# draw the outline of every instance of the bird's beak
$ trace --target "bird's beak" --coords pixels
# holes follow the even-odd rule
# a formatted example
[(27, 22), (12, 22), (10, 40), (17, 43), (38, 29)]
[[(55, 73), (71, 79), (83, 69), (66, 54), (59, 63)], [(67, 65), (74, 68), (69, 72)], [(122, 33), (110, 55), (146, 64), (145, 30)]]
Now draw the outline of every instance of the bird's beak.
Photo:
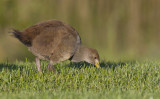
[(96, 60), (95, 65), (97, 68), (100, 68), (100, 64), (98, 60)]

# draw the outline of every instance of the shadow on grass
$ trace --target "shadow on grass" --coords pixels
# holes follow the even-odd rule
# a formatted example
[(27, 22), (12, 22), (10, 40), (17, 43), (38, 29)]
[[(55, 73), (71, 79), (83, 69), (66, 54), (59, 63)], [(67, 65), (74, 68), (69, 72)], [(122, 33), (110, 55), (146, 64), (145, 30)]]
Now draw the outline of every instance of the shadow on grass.
[[(132, 66), (137, 62), (135, 61), (120, 62), (107, 62), (103, 61), (100, 63), (100, 67), (103, 68), (110, 68), (114, 70), (115, 70), (115, 68), (119, 66), (122, 67), (126, 65), (127, 64), (132, 64)], [(71, 62), (68, 66), (67, 64), (68, 67), (81, 69), (83, 66), (83, 68), (86, 67), (84, 68), (88, 67), (92, 67), (95, 65), (90, 64), (86, 62), (82, 62), (76, 63)], [(95, 67), (95, 68), (96, 68), (97, 67)]]
[(0, 65), (0, 71), (4, 70), (2, 69), (11, 70), (9, 71), (14, 70), (18, 70), (18, 69), (22, 70), (24, 68), (22, 66), (18, 66), (14, 64), (2, 63)]

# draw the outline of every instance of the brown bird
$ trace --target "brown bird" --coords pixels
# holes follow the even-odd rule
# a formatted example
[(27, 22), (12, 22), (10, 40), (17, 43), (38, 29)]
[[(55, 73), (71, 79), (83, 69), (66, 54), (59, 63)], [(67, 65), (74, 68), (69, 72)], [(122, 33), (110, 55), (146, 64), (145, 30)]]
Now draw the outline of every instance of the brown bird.
[(23, 31), (22, 32), (17, 30), (13, 29), (13, 32), (12, 32), (14, 36), (15, 37), (25, 45), (26, 45), (31, 52), (36, 56), (35, 61), (36, 61), (36, 65), (38, 69), (39, 72), (43, 72), (41, 70), (40, 63), (40, 59), (45, 60), (49, 60), (48, 68), (49, 70), (54, 72), (56, 70), (52, 67), (53, 63), (57, 63), (62, 61), (69, 60), (73, 62), (76, 62), (85, 61), (89, 63), (94, 64), (97, 68), (101, 67), (99, 65), (99, 55), (97, 51), (95, 49), (89, 48), (81, 44), (81, 40), (79, 35), (77, 31), (72, 27), (69, 25), (58, 20), (49, 20), (47, 21), (41, 22), (37, 24), (27, 28)]

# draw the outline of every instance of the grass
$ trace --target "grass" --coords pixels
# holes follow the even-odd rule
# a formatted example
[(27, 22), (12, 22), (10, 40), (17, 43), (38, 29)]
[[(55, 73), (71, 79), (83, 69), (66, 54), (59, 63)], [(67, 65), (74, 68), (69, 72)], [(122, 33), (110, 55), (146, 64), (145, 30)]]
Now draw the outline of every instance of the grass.
[(101, 62), (101, 67), (102, 68), (98, 69), (92, 65), (85, 63), (75, 63), (65, 62), (54, 65), (57, 71), (56, 73), (49, 72), (46, 67), (47, 63), (45, 60), (41, 62), (43, 73), (39, 74), (36, 67), (34, 62), (18, 62), (18, 61), (13, 64), (5, 63), (0, 63), (0, 95), (1, 99), (21, 99), (19, 98), (26, 99), (54, 99), (52, 98), (59, 99), (98, 99), (138, 99), (158, 99), (160, 96), (160, 60), (144, 60), (142, 61), (116, 61), (104, 62), (106, 61)]

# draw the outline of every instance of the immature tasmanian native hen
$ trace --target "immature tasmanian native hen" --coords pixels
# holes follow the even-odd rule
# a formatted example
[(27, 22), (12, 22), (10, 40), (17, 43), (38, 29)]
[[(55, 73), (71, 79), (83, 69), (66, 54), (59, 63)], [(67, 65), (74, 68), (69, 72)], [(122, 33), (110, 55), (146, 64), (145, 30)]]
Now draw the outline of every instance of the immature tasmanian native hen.
[(31, 52), (36, 56), (35, 61), (36, 61), (36, 65), (38, 69), (39, 72), (42, 72), (40, 66), (40, 59), (47, 60), (49, 60), (48, 68), (49, 70), (54, 72), (56, 70), (52, 67), (53, 63), (56, 63), (67, 60), (71, 60), (72, 62), (76, 62), (85, 61), (89, 63), (94, 64), (97, 68), (101, 67), (99, 65), (99, 55), (97, 51), (95, 49), (89, 48), (81, 44), (81, 40), (79, 35), (77, 31), (72, 27), (69, 25), (57, 20), (48, 20), (50, 21), (45, 21), (32, 26), (27, 28), (23, 31), (22, 32), (14, 29), (12, 33), (13, 33), (14, 37), (15, 37), (25, 45), (26, 45)]

